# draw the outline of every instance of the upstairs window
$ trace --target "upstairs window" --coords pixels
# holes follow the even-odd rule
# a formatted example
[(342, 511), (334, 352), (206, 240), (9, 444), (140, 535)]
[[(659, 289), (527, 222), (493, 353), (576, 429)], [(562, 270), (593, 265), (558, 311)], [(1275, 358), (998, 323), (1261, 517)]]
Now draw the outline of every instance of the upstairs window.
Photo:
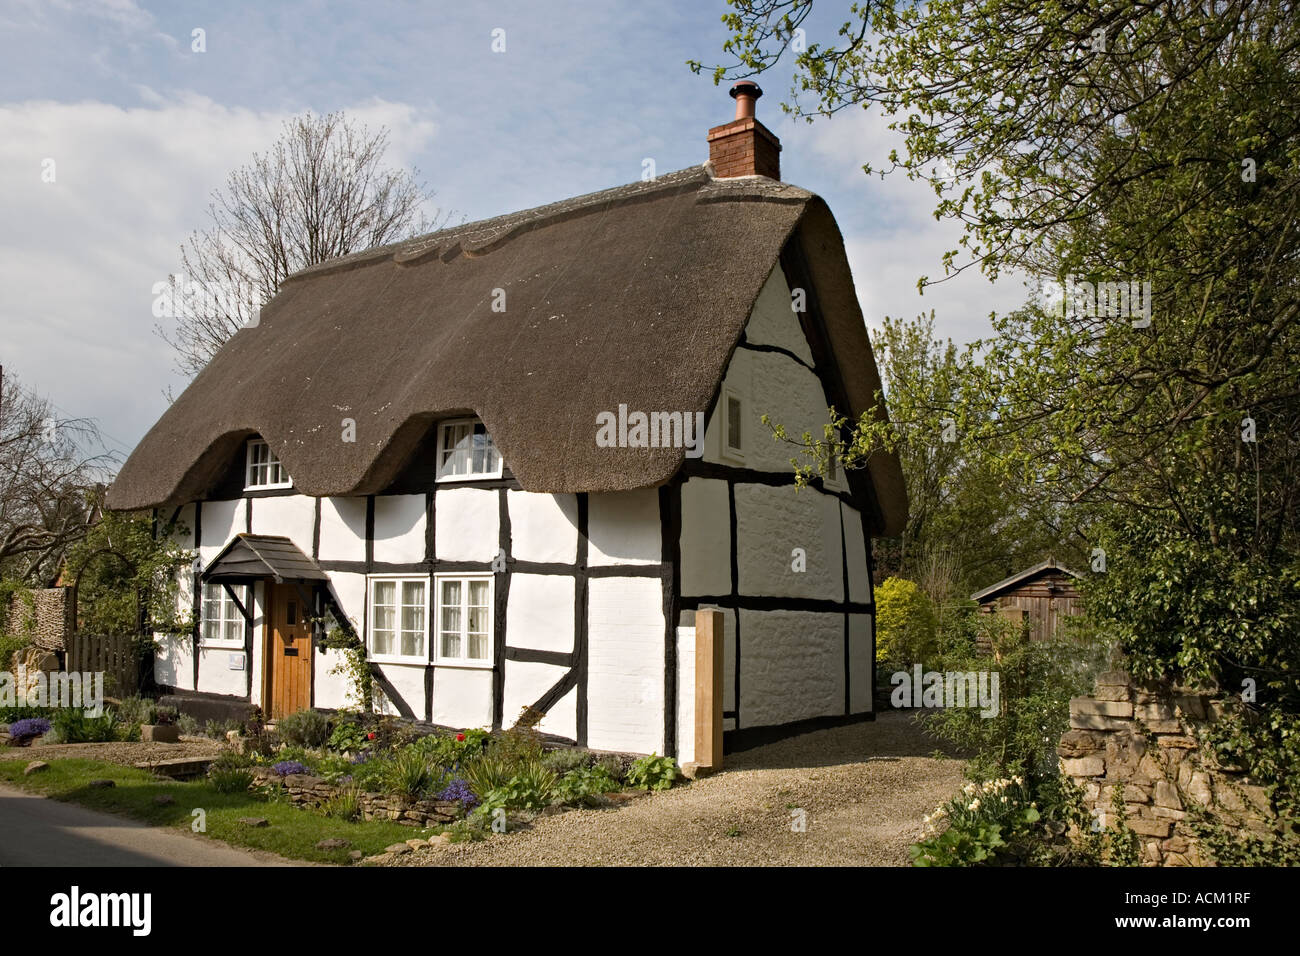
[(259, 439), (249, 440), (247, 448), (245, 490), (253, 490), (291, 487), (292, 483), (282, 464), (274, 454), (266, 441)]
[(489, 434), (482, 423), (472, 418), (443, 422), (439, 427), (437, 481), (466, 480), (476, 478), (496, 478), (502, 475), (502, 461)]

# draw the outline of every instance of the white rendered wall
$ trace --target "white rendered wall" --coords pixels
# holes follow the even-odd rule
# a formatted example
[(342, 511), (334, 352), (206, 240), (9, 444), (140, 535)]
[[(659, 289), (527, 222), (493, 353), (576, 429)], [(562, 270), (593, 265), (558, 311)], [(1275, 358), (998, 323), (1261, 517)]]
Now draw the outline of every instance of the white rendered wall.
[[(312, 554), (316, 498), (302, 495), (286, 495), (251, 499), (252, 513), (252, 534), (288, 537), (298, 549), (308, 556)], [(206, 510), (205, 506), (204, 538), (207, 539)]]
[(872, 599), (872, 588), (867, 559), (867, 553), (862, 521), (858, 510), (842, 502), (842, 519), (844, 523), (846, 551), (848, 563), (850, 600), (859, 603), (869, 603)]
[(546, 733), (552, 734), (572, 740), (576, 740), (577, 734), (577, 719), (576, 712), (577, 688), (575, 687), (562, 696), (550, 709), (545, 717), (539, 724), (539, 729)]
[(363, 561), (365, 557), (365, 541), (367, 502), (365, 498), (324, 498), (321, 502), (321, 517), (319, 557), (323, 561)]
[(873, 709), (872, 661), (873, 653), (871, 638), (872, 618), (867, 614), (851, 614), (849, 618), (850, 624), (850, 713), (862, 713)]
[(440, 667), (434, 670), (433, 710), (433, 722), (442, 725), (465, 728), (473, 727), (490, 728), (492, 724), (493, 694), (492, 670), (484, 668), (464, 668)]
[[(739, 590), (742, 595), (842, 600), (844, 591), (839, 501), (809, 488), (796, 492), (792, 486), (737, 484), (735, 490), (737, 521), (737, 550)], [(797, 561), (797, 549), (802, 550), (804, 562)]]
[(505, 660), (505, 682), (503, 696), (502, 721), (503, 728), (513, 726), (524, 708), (530, 706), (540, 698), (568, 672), (568, 668), (551, 664)]
[[(567, 576), (516, 573), (511, 575), (507, 603), (506, 637), (508, 646), (569, 653), (573, 651), (575, 643), (574, 624), (575, 579)], [(509, 679), (507, 681), (507, 693), (511, 692)]]
[(590, 566), (603, 566), (619, 564), (656, 564), (662, 560), (662, 535), (656, 487), (638, 490), (595, 494), (589, 496), (588, 522), (589, 548), (588, 562)]
[(662, 590), (658, 578), (597, 578), (589, 580), (588, 693), (588, 745), (594, 749), (619, 750), (642, 753), (663, 752), (664, 718), (664, 651), (665, 627)]
[(511, 527), (511, 557), (517, 560), (542, 563), (574, 563), (577, 553), (577, 497), (571, 494), (553, 495), (510, 490), (507, 495)]
[(741, 664), (742, 681), (740, 709), (742, 727), (750, 727), (783, 724), (809, 718), (844, 714), (844, 614), (798, 611), (742, 611), (740, 617), (742, 651)]
[(676, 631), (677, 649), (677, 757), (679, 765), (694, 761), (695, 756), (695, 677), (696, 631), (694, 627), (678, 627)]
[(680, 583), (682, 596), (725, 595), (731, 592), (730, 554), (731, 550), (728, 485), (724, 480), (691, 478), (681, 486), (681, 560)]
[(496, 556), (499, 549), (500, 514), (498, 492), (490, 489), (456, 488), (452, 489), (439, 489), (435, 497), (435, 553), (438, 560), (465, 561), (490, 561)]
[[(394, 496), (377, 496), (375, 500), (373, 557), (376, 562), (395, 563), (416, 563), (424, 560), (426, 520), (425, 494)], [(362, 542), (364, 549), (364, 524)]]

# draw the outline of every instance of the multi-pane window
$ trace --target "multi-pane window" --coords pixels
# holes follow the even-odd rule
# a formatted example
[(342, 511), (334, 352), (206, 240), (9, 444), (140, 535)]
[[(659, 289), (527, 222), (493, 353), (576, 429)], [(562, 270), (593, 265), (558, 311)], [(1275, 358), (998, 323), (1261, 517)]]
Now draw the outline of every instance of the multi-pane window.
[(439, 576), (437, 580), (438, 594), (438, 660), (445, 662), (490, 663), (492, 659), (492, 578), (488, 576)]
[(502, 472), (501, 458), (490, 436), (481, 422), (471, 419), (443, 422), (439, 427), (438, 458), (438, 480), (453, 480), (477, 477), (499, 477)]
[[(245, 619), (223, 585), (215, 583), (207, 583), (203, 585), (201, 615), (201, 629), (202, 639), (205, 644), (229, 644), (242, 646), (244, 642)], [(248, 586), (240, 585), (230, 588), (247, 609), (249, 605)]]
[(427, 580), (393, 578), (389, 579), (371, 579), (371, 613), (369, 633), (372, 653), (379, 656), (427, 659), (425, 648), (427, 598)]
[(245, 489), (272, 488), (287, 487), (291, 485), (290, 479), (282, 464), (274, 454), (266, 441), (258, 439), (248, 441)]

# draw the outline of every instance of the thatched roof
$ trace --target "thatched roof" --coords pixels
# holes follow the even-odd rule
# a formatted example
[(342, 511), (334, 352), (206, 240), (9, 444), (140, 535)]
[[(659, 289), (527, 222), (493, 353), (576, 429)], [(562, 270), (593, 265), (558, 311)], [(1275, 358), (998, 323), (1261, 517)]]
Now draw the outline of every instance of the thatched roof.
[[(684, 462), (683, 448), (613, 449), (595, 445), (596, 415), (618, 409), (705, 411), (714, 396), (758, 294), (787, 242), (797, 242), (808, 264), (854, 415), (870, 406), (879, 381), (838, 228), (824, 202), (804, 189), (760, 177), (715, 181), (706, 166), (358, 253), (303, 270), (286, 281), (253, 328), (238, 331), (160, 419), (128, 459), (108, 494), (108, 506), (121, 511), (202, 500), (251, 433), (270, 442), (302, 494), (338, 496), (374, 494), (388, 486), (437, 418), (470, 411), (483, 421), (521, 487), (534, 492), (601, 492), (655, 486), (670, 480)], [(870, 470), (888, 534), (899, 532), (906, 515), (906, 500), (897, 459), (882, 454)], [(356, 421), (356, 441), (341, 441), (344, 418)], [(505, 290), (506, 311), (492, 311), (495, 289)]]

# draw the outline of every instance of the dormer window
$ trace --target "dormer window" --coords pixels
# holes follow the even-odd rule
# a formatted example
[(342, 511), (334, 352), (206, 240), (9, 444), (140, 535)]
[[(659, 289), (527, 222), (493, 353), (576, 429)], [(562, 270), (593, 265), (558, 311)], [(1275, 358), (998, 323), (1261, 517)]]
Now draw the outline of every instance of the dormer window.
[(247, 445), (245, 490), (258, 490), (292, 487), (292, 482), (284, 467), (275, 455), (266, 441), (261, 439), (251, 439)]
[(502, 460), (490, 436), (481, 422), (475, 419), (463, 419), (444, 422), (439, 425), (438, 451), (437, 456), (438, 468), (437, 481), (468, 480), (478, 478), (499, 478), (502, 474)]

